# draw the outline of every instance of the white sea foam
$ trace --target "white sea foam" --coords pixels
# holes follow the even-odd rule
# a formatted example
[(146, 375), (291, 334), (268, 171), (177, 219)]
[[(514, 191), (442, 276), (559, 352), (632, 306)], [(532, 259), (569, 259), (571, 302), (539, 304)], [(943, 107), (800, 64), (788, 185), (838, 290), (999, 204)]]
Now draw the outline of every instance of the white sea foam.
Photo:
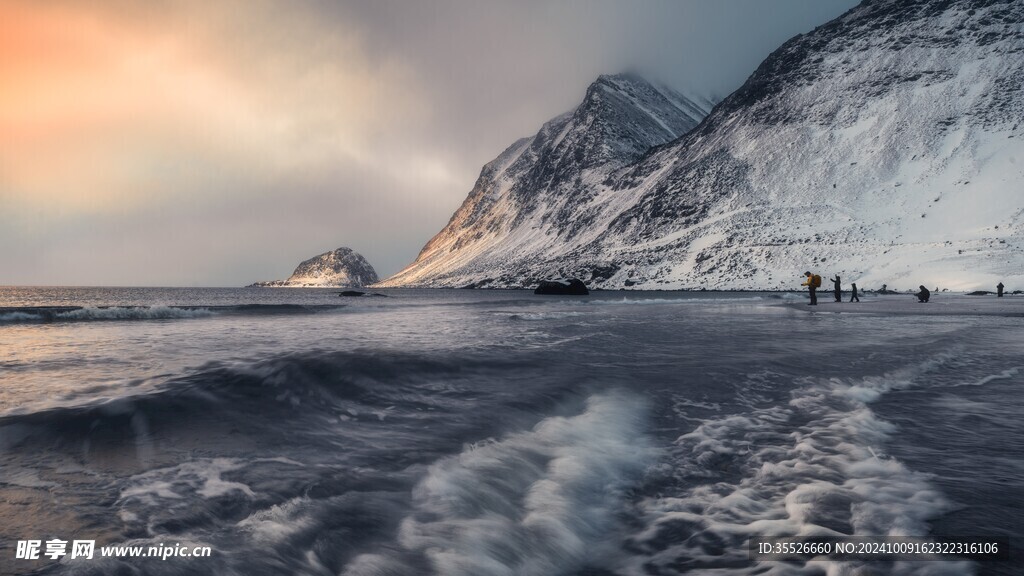
[(314, 526), (312, 509), (320, 505), (307, 497), (298, 497), (266, 509), (261, 509), (239, 522), (236, 526), (258, 542), (262, 544), (275, 544), (284, 540), (293, 535), (309, 529)]
[[(677, 494), (646, 498), (642, 503), (647, 526), (630, 540), (646, 554), (637, 557), (632, 571), (643, 573), (642, 566), (663, 567), (670, 572), (728, 567), (730, 574), (802, 574), (803, 568), (771, 562), (756, 564), (747, 559), (746, 542), (751, 537), (830, 535), (928, 536), (928, 520), (949, 510), (952, 504), (931, 484), (929, 475), (916, 472), (884, 453), (883, 446), (898, 429), (872, 412), (869, 404), (888, 390), (910, 386), (947, 360), (948, 356), (884, 375), (855, 381), (807, 378), (799, 382), (788, 404), (707, 421), (675, 441), (670, 464), (659, 472), (688, 488)], [(972, 574), (969, 562), (910, 562), (893, 565), (892, 574)], [(806, 564), (807, 571), (816, 566), (832, 574), (858, 574), (854, 563), (823, 563)]]
[(85, 308), (64, 312), (57, 313), (54, 318), (62, 320), (129, 320), (140, 319), (144, 320), (197, 318), (211, 316), (213, 312), (204, 308), (175, 308), (164, 306), (154, 306), (150, 307), (131, 307)]
[(386, 555), (380, 554), (369, 553), (358, 555), (347, 564), (340, 576), (385, 576), (400, 575), (408, 573), (408, 568), (399, 561)]
[[(402, 522), (398, 541), (405, 548), (425, 554), (438, 574), (461, 576), (552, 574), (568, 573), (590, 562), (600, 562), (601, 556), (615, 548), (618, 540), (618, 515), (623, 505), (623, 493), (637, 480), (647, 463), (657, 456), (644, 437), (645, 402), (630, 394), (617, 392), (590, 397), (585, 412), (573, 417), (551, 417), (530, 430), (500, 440), (468, 446), (461, 454), (435, 463), (413, 492), (414, 512)], [(377, 566), (382, 560), (368, 557), (360, 562)], [(346, 574), (365, 573), (351, 565)]]
[(253, 461), (256, 462), (272, 462), (284, 464), (292, 466), (303, 467), (307, 466), (304, 463), (296, 461), (290, 458), (279, 456), (281, 457), (260, 458)]
[(87, 307), (70, 310), (32, 309), (25, 311), (13, 311), (0, 313), (0, 324), (9, 323), (27, 323), (53, 321), (69, 322), (115, 320), (152, 320), (202, 318), (213, 315), (215, 311), (205, 308), (184, 308), (165, 306), (113, 306), (109, 307)]
[(33, 314), (21, 312), (9, 312), (0, 314), (0, 323), (28, 322), (39, 321), (43, 318), (37, 314)]
[(245, 484), (224, 480), (221, 474), (244, 467), (245, 461), (226, 458), (214, 458), (212, 459), (198, 459), (167, 468), (152, 470), (131, 478), (121, 493), (120, 501), (124, 503), (139, 502), (154, 506), (166, 504), (165, 500), (188, 500), (188, 496), (195, 494), (207, 498), (212, 498), (238, 491), (249, 497), (255, 496), (254, 492)]
[(724, 303), (741, 304), (747, 304), (762, 301), (764, 298), (760, 296), (749, 296), (745, 297), (726, 297), (722, 298), (704, 297), (660, 298), (636, 298), (624, 297), (620, 300), (604, 299), (595, 299), (577, 302), (582, 304), (608, 306), (635, 305), (692, 304), (720, 304)]
[(1021, 367), (1014, 367), (1001, 371), (1000, 373), (986, 376), (976, 381), (956, 384), (949, 387), (966, 386), (983, 386), (994, 381), (1009, 379), (1013, 378), (1019, 374), (1021, 370)]
[(535, 321), (554, 320), (584, 316), (586, 313), (575, 311), (539, 311), (535, 312), (525, 311), (519, 312), (497, 312), (498, 315), (501, 315), (513, 320)]

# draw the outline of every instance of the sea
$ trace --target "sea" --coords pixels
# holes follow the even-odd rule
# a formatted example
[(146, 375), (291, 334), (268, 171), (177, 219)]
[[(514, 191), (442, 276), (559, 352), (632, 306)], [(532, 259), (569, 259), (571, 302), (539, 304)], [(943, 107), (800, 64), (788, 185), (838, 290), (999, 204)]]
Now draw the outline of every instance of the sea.
[[(337, 289), (59, 288), (0, 287), (0, 573), (63, 575), (621, 576), (706, 575), (1024, 575), (1024, 328), (1019, 317), (808, 313), (804, 294), (691, 292), (595, 292), (588, 296), (538, 296), (529, 291), (392, 289), (343, 298)], [(907, 537), (930, 543), (993, 543), (1000, 555), (854, 558), (822, 556), (767, 559), (751, 552), (751, 539), (799, 537)]]

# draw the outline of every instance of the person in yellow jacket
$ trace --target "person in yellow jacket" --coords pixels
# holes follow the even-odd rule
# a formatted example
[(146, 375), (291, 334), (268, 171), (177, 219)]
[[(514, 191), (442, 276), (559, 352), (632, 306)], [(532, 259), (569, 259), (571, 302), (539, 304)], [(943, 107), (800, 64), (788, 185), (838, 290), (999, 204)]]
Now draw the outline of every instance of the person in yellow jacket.
[(819, 275), (813, 274), (809, 271), (805, 272), (806, 281), (800, 285), (807, 286), (809, 290), (810, 297), (810, 301), (809, 305), (817, 305), (816, 289), (821, 286), (821, 278)]

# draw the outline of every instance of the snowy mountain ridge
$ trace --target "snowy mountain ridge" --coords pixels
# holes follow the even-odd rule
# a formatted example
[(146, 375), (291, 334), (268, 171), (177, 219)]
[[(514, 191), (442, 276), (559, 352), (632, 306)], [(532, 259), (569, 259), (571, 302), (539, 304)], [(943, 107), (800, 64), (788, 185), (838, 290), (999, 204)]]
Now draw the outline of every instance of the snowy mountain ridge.
[(667, 143), (695, 127), (710, 109), (710, 102), (691, 100), (665, 87), (656, 87), (633, 74), (601, 76), (588, 88), (582, 105), (547, 122), (534, 137), (520, 139), (484, 167), (471, 193), (444, 228), (421, 251), (415, 262), (379, 286), (421, 285), (458, 285), (468, 278), (485, 279), (498, 261), (509, 263), (519, 255), (547, 252), (554, 254), (566, 247), (558, 245), (565, 240), (575, 245), (586, 241), (590, 221), (604, 213), (593, 192), (614, 170), (634, 161), (655, 145)]
[(553, 119), (531, 140), (520, 140), (485, 168), (472, 193), (442, 232), (429, 242), (415, 262), (382, 285), (461, 286), (528, 286), (544, 276), (575, 276), (596, 287), (747, 289), (796, 288), (805, 269), (839, 275), (864, 287), (910, 288), (921, 284), (953, 289), (1024, 285), (1024, 90), (1024, 3), (1005, 0), (870, 0), (809, 33), (792, 38), (767, 58), (741, 88), (721, 102), (696, 128), (668, 137), (686, 123), (659, 125), (668, 108), (655, 107), (635, 78), (625, 86), (596, 82), (574, 114)]

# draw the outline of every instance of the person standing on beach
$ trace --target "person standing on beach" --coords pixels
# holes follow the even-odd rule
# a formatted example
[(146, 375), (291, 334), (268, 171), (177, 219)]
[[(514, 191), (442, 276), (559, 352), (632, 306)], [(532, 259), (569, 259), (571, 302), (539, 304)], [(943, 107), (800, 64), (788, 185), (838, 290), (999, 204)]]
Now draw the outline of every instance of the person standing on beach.
[(1001, 281), (997, 286), (997, 297), (1003, 297), (1003, 294), (1004, 286)]
[(851, 284), (852, 293), (850, 302), (859, 302), (858, 292), (857, 285), (854, 283)]
[(830, 279), (834, 284), (834, 294), (835, 302), (840, 303), (841, 301), (841, 287), (840, 276), (837, 274), (834, 279)]
[(809, 305), (817, 305), (816, 289), (821, 285), (821, 276), (814, 274), (814, 275), (809, 271), (805, 272), (806, 281), (800, 285), (804, 286), (808, 286), (810, 298), (810, 302)]

